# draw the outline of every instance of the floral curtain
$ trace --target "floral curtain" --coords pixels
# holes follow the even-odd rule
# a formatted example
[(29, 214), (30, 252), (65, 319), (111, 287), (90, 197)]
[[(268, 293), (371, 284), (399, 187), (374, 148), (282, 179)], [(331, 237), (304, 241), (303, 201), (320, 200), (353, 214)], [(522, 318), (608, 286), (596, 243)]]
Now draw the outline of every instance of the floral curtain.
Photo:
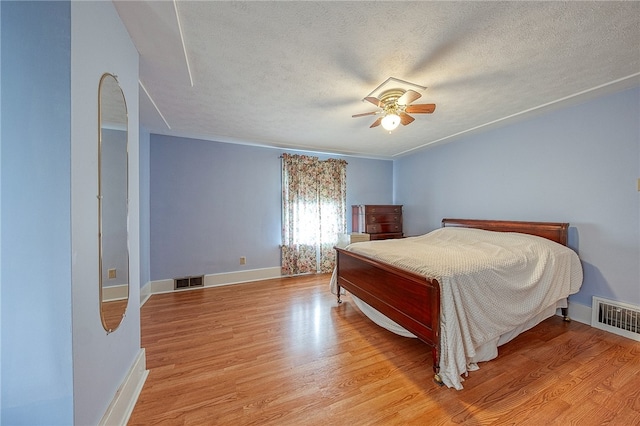
[(346, 232), (346, 161), (335, 159), (321, 161), (315, 157), (300, 155), (282, 154), (282, 205), (283, 209), (282, 226), (282, 275), (291, 275), (315, 272), (331, 272), (335, 264), (335, 252), (333, 248), (338, 240), (338, 234)]

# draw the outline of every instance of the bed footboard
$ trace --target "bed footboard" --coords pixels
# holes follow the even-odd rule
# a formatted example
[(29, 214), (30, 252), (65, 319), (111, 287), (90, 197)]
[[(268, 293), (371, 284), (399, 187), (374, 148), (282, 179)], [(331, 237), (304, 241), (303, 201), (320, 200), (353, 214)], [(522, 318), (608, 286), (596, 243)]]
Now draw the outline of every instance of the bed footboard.
[(354, 295), (415, 335), (422, 341), (432, 347), (433, 366), (436, 382), (442, 383), (439, 376), (440, 326), (440, 288), (437, 280), (424, 277), (336, 247), (337, 253), (337, 273), (338, 299), (340, 303), (340, 289), (344, 288)]

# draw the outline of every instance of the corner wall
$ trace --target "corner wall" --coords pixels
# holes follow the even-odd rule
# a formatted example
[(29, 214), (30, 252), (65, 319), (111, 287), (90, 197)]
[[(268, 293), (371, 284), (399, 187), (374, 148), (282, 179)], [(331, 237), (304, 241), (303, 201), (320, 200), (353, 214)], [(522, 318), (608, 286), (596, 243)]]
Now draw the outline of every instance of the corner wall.
[(570, 298), (573, 302), (590, 307), (593, 295), (636, 305), (640, 305), (640, 229), (640, 193), (637, 189), (637, 180), (640, 174), (640, 88), (635, 88), (604, 96), (531, 119), (444, 144), (394, 161), (394, 186), (397, 203), (405, 204), (404, 224), (408, 234), (424, 233), (439, 227), (442, 217), (570, 222), (569, 243), (580, 255), (584, 271), (584, 282), (581, 291)]
[[(152, 134), (150, 146), (150, 280), (158, 281), (187, 276), (238, 273), (280, 267), (281, 221), (281, 154), (288, 150), (217, 142)], [(392, 200), (392, 184), (393, 162), (389, 160), (376, 160), (298, 151), (294, 153), (313, 155), (323, 159), (330, 157), (341, 158), (347, 160), (347, 204), (390, 204)], [(350, 207), (347, 213), (349, 230), (351, 225)], [(246, 257), (246, 265), (240, 265), (240, 256)]]
[[(138, 54), (114, 7), (112, 2), (71, 2), (71, 102), (72, 109), (71, 158), (71, 222), (72, 230), (73, 358), (74, 423), (81, 425), (98, 424), (102, 418), (140, 353), (140, 313), (139, 308), (140, 272), (139, 189)], [(98, 86), (101, 75), (106, 72), (116, 75), (125, 96), (128, 114), (129, 190), (129, 234), (130, 278), (129, 301), (125, 318), (119, 328), (108, 336), (102, 326), (99, 313), (97, 208)]]

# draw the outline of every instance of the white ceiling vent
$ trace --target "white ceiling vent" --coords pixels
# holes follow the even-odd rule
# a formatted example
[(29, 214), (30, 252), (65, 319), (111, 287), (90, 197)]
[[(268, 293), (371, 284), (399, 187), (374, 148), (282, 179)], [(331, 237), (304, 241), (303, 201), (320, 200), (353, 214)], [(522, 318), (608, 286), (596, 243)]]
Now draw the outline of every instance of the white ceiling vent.
[(640, 307), (632, 305), (593, 296), (591, 326), (597, 328), (608, 331), (640, 342)]

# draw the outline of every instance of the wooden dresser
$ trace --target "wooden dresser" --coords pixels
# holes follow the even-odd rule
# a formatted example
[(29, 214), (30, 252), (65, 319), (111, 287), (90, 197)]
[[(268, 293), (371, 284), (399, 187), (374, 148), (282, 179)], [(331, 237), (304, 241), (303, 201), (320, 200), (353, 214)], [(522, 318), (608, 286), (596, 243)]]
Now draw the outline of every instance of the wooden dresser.
[(395, 238), (403, 238), (402, 205), (352, 205), (352, 232), (368, 233), (371, 240), (375, 240)]

